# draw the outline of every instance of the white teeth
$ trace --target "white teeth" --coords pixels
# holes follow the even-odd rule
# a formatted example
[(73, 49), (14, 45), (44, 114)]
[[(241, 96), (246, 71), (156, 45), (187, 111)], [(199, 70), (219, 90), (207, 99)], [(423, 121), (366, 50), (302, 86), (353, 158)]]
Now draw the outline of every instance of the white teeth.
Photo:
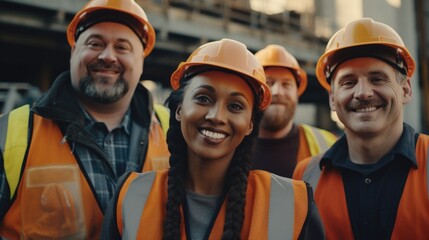
[(206, 130), (201, 130), (201, 132), (203, 135), (213, 139), (221, 139), (226, 137), (226, 135), (221, 133), (218, 133)]
[(109, 74), (115, 74), (115, 71), (109, 71), (105, 70), (107, 71), (101, 71), (101, 72)]
[(356, 109), (356, 112), (361, 112), (359, 113), (367, 112), (371, 112), (376, 110), (376, 107), (372, 106), (373, 107), (368, 107)]

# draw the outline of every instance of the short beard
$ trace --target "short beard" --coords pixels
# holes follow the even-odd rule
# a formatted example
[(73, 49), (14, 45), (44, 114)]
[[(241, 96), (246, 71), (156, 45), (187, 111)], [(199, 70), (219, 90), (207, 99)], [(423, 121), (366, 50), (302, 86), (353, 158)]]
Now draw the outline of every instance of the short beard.
[(295, 112), (295, 108), (288, 108), (284, 111), (284, 115), (280, 115), (277, 113), (269, 113), (270, 109), (267, 109), (264, 113), (260, 124), (260, 128), (263, 129), (268, 132), (276, 132), (281, 130), (285, 128), (293, 119)]
[(97, 103), (104, 104), (108, 104), (117, 102), (120, 99), (127, 93), (129, 89), (128, 85), (121, 75), (113, 86), (108, 88), (104, 88), (99, 86), (108, 80), (101, 79), (95, 79), (90, 76), (85, 76), (87, 77), (82, 78), (79, 84), (79, 88), (80, 94), (93, 101)]

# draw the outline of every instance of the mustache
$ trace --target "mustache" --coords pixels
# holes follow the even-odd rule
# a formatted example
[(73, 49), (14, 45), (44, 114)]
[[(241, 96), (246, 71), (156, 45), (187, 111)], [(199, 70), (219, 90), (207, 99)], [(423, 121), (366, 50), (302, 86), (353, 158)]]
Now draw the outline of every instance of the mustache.
[(121, 65), (113, 63), (107, 63), (103, 61), (99, 60), (98, 62), (88, 65), (88, 69), (93, 70), (106, 70), (122, 72), (123, 71), (123, 67)]
[(373, 106), (377, 106), (376, 107), (384, 105), (384, 103), (382, 100), (376, 99), (365, 99), (363, 100), (355, 100), (349, 103), (347, 106), (348, 109), (356, 109)]
[(281, 98), (277, 96), (272, 96), (272, 99), (271, 104), (278, 104), (289, 105), (289, 101), (283, 98)]

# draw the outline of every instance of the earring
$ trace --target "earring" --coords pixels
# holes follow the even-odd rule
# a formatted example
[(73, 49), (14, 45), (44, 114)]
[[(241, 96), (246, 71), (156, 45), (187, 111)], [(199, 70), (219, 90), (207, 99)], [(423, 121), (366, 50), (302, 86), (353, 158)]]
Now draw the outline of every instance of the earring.
[(175, 116), (176, 120), (180, 122), (181, 118), (180, 112), (181, 110), (181, 106), (180, 106), (176, 109)]

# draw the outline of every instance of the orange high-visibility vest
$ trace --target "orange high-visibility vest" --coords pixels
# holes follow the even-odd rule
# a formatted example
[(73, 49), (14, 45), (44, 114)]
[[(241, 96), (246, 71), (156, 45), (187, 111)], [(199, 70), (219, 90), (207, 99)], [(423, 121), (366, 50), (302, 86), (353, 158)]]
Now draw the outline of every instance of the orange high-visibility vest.
[[(4, 166), (8, 185), (9, 185), (12, 204), (0, 224), (0, 236), (4, 236), (8, 239), (20, 239), (23, 234), (24, 229), (31, 228), (33, 223), (23, 224), (23, 205), (27, 209), (34, 209), (34, 212), (40, 212), (42, 199), (25, 198), (31, 195), (24, 189), (30, 181), (29, 176), (29, 171), (42, 168), (48, 168), (52, 166), (69, 169), (79, 169), (77, 177), (78, 181), (81, 199), (75, 199), (82, 204), (82, 208), (84, 226), (82, 231), (85, 235), (79, 235), (79, 238), (90, 239), (99, 239), (101, 229), (103, 214), (98, 204), (90, 182), (82, 171), (69, 146), (67, 143), (61, 142), (64, 136), (56, 123), (51, 120), (33, 114), (32, 126), (28, 127), (31, 122), (30, 114), (28, 104), (11, 112), (8, 119), (7, 135), (2, 132), (1, 134), (6, 140), (3, 147)], [(168, 167), (168, 161), (169, 155), (163, 130), (161, 128), (159, 123), (152, 121), (147, 153), (143, 170), (148, 170), (159, 169)], [(27, 135), (29, 131), (31, 135), (31, 140), (27, 142)], [(159, 165), (156, 161), (163, 161)], [(41, 189), (35, 191), (43, 191), (43, 186)], [(76, 210), (71, 205), (70, 209)]]
[[(354, 239), (349, 216), (344, 188), (344, 184), (341, 176), (341, 172), (335, 169), (327, 169), (325, 166), (321, 171), (319, 165), (322, 155), (304, 160), (297, 166), (293, 176), (294, 179), (301, 179), (310, 183), (314, 190), (315, 198), (325, 229), (327, 239)], [(395, 222), (391, 238), (392, 240), (411, 239), (424, 239), (428, 238), (429, 220), (429, 171), (428, 156), (429, 136), (420, 134), (416, 145), (416, 155), (418, 168), (411, 167), (403, 191), (399, 204)]]
[[(281, 177), (264, 171), (254, 170), (249, 173), (246, 195), (245, 215), (241, 233), (241, 239), (298, 239), (308, 212), (308, 203), (307, 188), (304, 182)], [(162, 239), (164, 222), (166, 213), (168, 170), (163, 170), (141, 174), (134, 173), (129, 176), (122, 186), (116, 205), (116, 224), (123, 239)], [(210, 239), (221, 239), (225, 222), (226, 208), (226, 200), (222, 205), (210, 234)], [(185, 222), (182, 213), (181, 230), (181, 239), (186, 239)]]

